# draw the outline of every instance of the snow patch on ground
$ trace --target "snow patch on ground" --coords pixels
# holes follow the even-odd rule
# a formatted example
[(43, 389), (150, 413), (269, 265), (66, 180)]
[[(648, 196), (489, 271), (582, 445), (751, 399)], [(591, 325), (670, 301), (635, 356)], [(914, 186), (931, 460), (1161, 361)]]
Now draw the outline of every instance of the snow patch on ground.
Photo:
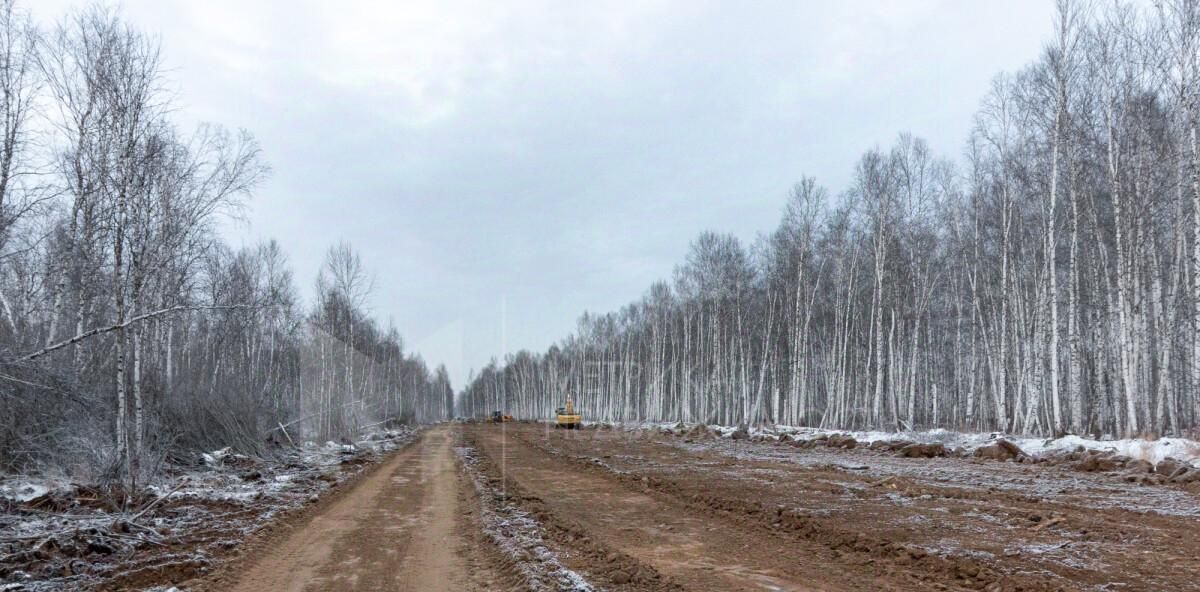
[[(962, 462), (931, 462), (927, 459), (906, 458), (895, 454), (870, 454), (860, 457), (865, 468), (862, 473), (880, 479), (895, 476), (907, 477), (932, 483), (945, 483), (957, 488), (984, 490), (998, 489), (1048, 499), (1066, 495), (1079, 507), (1116, 508), (1174, 516), (1200, 517), (1200, 507), (1195, 493), (1176, 487), (1149, 487), (1127, 480), (1125, 470), (1086, 472), (1074, 469), (1074, 462), (1042, 464), (1036, 473), (1030, 464), (1006, 462), (981, 462), (966, 459)], [(941, 430), (918, 432), (850, 432), (792, 428), (786, 427), (752, 431), (748, 441), (717, 437), (715, 432), (705, 439), (687, 426), (681, 431), (678, 424), (656, 424), (642, 428), (660, 430), (667, 426), (678, 436), (664, 441), (683, 450), (716, 452), (724, 456), (747, 461), (768, 460), (813, 467), (841, 466), (852, 453), (844, 449), (819, 446), (806, 449), (799, 455), (793, 447), (755, 444), (753, 438), (773, 440), (790, 431), (799, 441), (835, 434), (864, 435), (864, 444), (874, 439), (948, 443), (947, 448), (961, 445), (967, 452), (1000, 438), (1000, 434), (965, 434)], [(1081, 442), (1073, 438), (1050, 439), (1014, 438), (1015, 443), (1028, 447), (1027, 452), (1043, 458), (1064, 454), (1080, 444), (1098, 451), (1113, 450), (1138, 451), (1143, 440), (1097, 440)], [(1172, 455), (1189, 456), (1174, 450), (1186, 446), (1171, 443)], [(731, 472), (731, 477), (746, 478), (746, 472)]]
[(226, 458), (232, 455), (232, 450), (230, 447), (226, 447), (219, 450), (208, 453), (202, 453), (201, 456), (202, 461), (207, 465), (212, 467), (221, 466)]
[(567, 592), (594, 592), (594, 588), (579, 574), (563, 565), (554, 552), (547, 547), (542, 535), (542, 527), (536, 518), (509, 502), (504, 492), (495, 491), (488, 483), (486, 478), (475, 468), (479, 461), (476, 451), (470, 447), (456, 447), (455, 451), (466, 467), (481, 501), (481, 516), (485, 533), (506, 555), (514, 560), (531, 590)]
[[(1040, 455), (1073, 451), (1081, 447), (1087, 450), (1110, 452), (1155, 464), (1171, 457), (1200, 469), (1200, 442), (1183, 438), (1161, 438), (1156, 440), (1134, 439), (1095, 439), (1072, 435), (1048, 439), (1006, 434), (998, 432), (960, 432), (944, 429), (901, 431), (852, 431), (781, 425), (770, 427), (753, 427), (748, 429), (748, 436), (776, 440), (785, 435), (797, 440), (808, 440), (836, 435), (850, 436), (864, 445), (879, 441), (904, 440), (919, 443), (940, 443), (949, 448), (962, 448), (969, 452), (1003, 438), (1013, 442), (1029, 455)], [(691, 430), (697, 424), (669, 423), (656, 422), (636, 425), (631, 429), (649, 429), (679, 433)], [(707, 427), (722, 438), (729, 438), (739, 431), (739, 426), (708, 425)]]
[(61, 485), (49, 481), (45, 481), (25, 479), (16, 479), (4, 483), (0, 483), (0, 498), (15, 502), (27, 502), (47, 494)]
[(1130, 439), (1112, 440), (1097, 440), (1071, 435), (1056, 439), (1018, 439), (1014, 442), (1029, 454), (1040, 454), (1057, 451), (1070, 451), (1082, 447), (1089, 450), (1107, 451), (1156, 464), (1168, 458), (1173, 458), (1200, 467), (1200, 442), (1181, 438), (1161, 438), (1157, 440)]

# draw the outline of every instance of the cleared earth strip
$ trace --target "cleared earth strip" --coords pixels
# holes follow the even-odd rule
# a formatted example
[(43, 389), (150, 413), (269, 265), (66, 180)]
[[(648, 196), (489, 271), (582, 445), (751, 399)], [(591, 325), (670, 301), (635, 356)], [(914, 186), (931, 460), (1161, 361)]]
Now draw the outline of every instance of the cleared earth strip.
[[(784, 538), (797, 537), (836, 551), (836, 563), (865, 564), (926, 581), (926, 588), (1005, 590), (1095, 590), (1119, 586), (1131, 590), (1193, 589), (1196, 581), (1186, 571), (1195, 559), (1188, 551), (1196, 522), (1191, 515), (1070, 507), (1079, 498), (1033, 498), (995, 486), (1009, 476), (1026, 487), (1058, 488), (1081, 481), (1079, 474), (1051, 467), (952, 459), (901, 459), (871, 451), (808, 451), (766, 443), (719, 446), (713, 450), (651, 435), (596, 432), (576, 436), (529, 428), (509, 438), (510, 449), (518, 439), (563, 465), (607, 475), (632, 490), (642, 490), (686, 504), (692, 513), (707, 512), (736, 523), (754, 523)], [(1146, 496), (1171, 493), (1160, 488), (1139, 488)], [(960, 479), (938, 479), (948, 470)], [(857, 462), (853, 469), (842, 466), (848, 459)], [(1103, 485), (1103, 479), (1081, 479)], [(909, 476), (887, 473), (894, 468)]]
[(866, 532), (842, 528), (830, 521), (797, 509), (780, 506), (769, 507), (759, 502), (690, 490), (669, 479), (640, 475), (614, 467), (600, 458), (569, 454), (522, 435), (516, 437), (522, 443), (550, 456), (560, 458), (581, 470), (594, 472), (621, 482), (626, 488), (669, 500), (686, 507), (696, 514), (703, 514), (762, 529), (770, 537), (784, 539), (780, 545), (804, 541), (821, 545), (849, 563), (860, 563), (864, 574), (874, 570), (866, 566), (881, 567), (894, 578), (905, 579), (918, 586), (941, 585), (968, 589), (1003, 590), (1006, 585), (1019, 585), (1021, 590), (1038, 591), (1057, 591), (1058, 586), (1035, 577), (1004, 576), (969, 557), (936, 557), (917, 546), (900, 544)]

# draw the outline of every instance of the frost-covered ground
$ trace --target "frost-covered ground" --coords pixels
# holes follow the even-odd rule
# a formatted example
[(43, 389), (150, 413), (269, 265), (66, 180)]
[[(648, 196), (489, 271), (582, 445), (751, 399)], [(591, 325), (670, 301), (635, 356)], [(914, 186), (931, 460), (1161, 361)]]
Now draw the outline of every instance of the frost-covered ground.
[[(1070, 436), (1054, 439), (1003, 436), (997, 433), (972, 434), (940, 430), (912, 432), (851, 432), (780, 426), (742, 431), (730, 426), (690, 426), (677, 423), (660, 423), (621, 427), (632, 432), (652, 431), (676, 436), (663, 442), (692, 452), (712, 452), (746, 461), (772, 461), (812, 468), (836, 467), (876, 479), (904, 478), (956, 488), (981, 491), (1000, 490), (1034, 498), (1069, 500), (1080, 508), (1121, 508), (1172, 516), (1200, 517), (1200, 499), (1195, 492), (1200, 476), (1196, 442), (1182, 439), (1142, 440), (1093, 440)], [(997, 462), (973, 454), (1002, 440), (1016, 443), (1023, 451), (1022, 462)], [(948, 459), (908, 458), (896, 448), (909, 443), (943, 445)], [(836, 437), (854, 437), (856, 451), (833, 445), (807, 447), (801, 454), (780, 440), (792, 440), (791, 444), (833, 444)], [(730, 477), (745, 478), (755, 476), (755, 470), (722, 468), (715, 460), (713, 471), (730, 471)], [(884, 449), (863, 452), (871, 443), (890, 444)], [(763, 478), (777, 482), (779, 476), (764, 473)], [(1171, 483), (1181, 486), (1146, 487)]]
[[(900, 440), (919, 443), (940, 443), (951, 449), (960, 448), (969, 452), (1003, 439), (1013, 442), (1026, 453), (1034, 456), (1074, 451), (1080, 449), (1111, 453), (1156, 464), (1170, 457), (1200, 469), (1200, 442), (1183, 438), (1162, 438), (1154, 440), (1136, 439), (1095, 439), (1069, 435), (1059, 438), (1038, 438), (994, 432), (972, 433), (939, 429), (912, 431), (850, 431), (778, 425), (771, 427), (752, 427), (747, 430), (748, 436), (776, 440), (785, 435), (797, 440), (810, 440), (838, 435), (852, 437), (862, 445), (880, 441), (893, 441)], [(697, 425), (674, 422), (633, 424), (623, 427), (636, 430), (651, 429), (680, 433), (693, 429)], [(740, 429), (736, 426), (708, 425), (709, 429), (724, 438), (730, 438)]]
[[(815, 557), (835, 573), (841, 563), (847, 572), (865, 576), (873, 569), (912, 574), (926, 585), (914, 589), (1196, 590), (1196, 532), (1200, 528), (1200, 481), (1176, 482), (1166, 477), (1180, 469), (1189, 475), (1197, 470), (1178, 466), (1168, 474), (1146, 460), (1121, 459), (1117, 451), (1145, 450), (1107, 443), (1080, 452), (1074, 439), (1013, 438), (1038, 456), (1011, 451), (1020, 449), (998, 435), (940, 433), (853, 434), (784, 428), (770, 430), (709, 429), (708, 425), (595, 426), (591, 431), (567, 432), (543, 426), (516, 426), (508, 435), (481, 427), (479, 439), (496, 448), (510, 441), (508, 474), (527, 487), (521, 493), (551, 500), (559, 472), (582, 491), (600, 490), (601, 481), (620, 485), (620, 494), (610, 494), (612, 507), (593, 501), (580, 506), (579, 499), (600, 499), (598, 494), (580, 494), (573, 504), (615, 521), (609, 544), (634, 546), (623, 538), (648, 537), (653, 540), (671, 539), (658, 521), (631, 520), (626, 507), (649, 508), (662, 501), (684, 505), (673, 513), (690, 516), (724, 534), (742, 526), (760, 533), (765, 542), (758, 552), (775, 556), (803, 547), (804, 557)], [(636, 538), (638, 548), (662, 547)], [(599, 519), (587, 524), (590, 532), (600, 532)], [(674, 569), (682, 559), (668, 556)], [(823, 549), (836, 549), (832, 556), (822, 556)], [(877, 585), (877, 590), (906, 587)]]
[(252, 458), (224, 449), (200, 455), (195, 466), (167, 468), (160, 479), (133, 498), (124, 501), (101, 487), (58, 480), (12, 476), (0, 479), (0, 591), (86, 590), (102, 583), (120, 582), (122, 588), (141, 589), (154, 582), (155, 574), (173, 573), (176, 581), (204, 574), (215, 558), (240, 545), (245, 537), (263, 527), (280, 513), (314, 502), (324, 491), (356, 474), (378, 455), (398, 448), (415, 439), (416, 431), (407, 428), (369, 434), (354, 445), (305, 443), (297, 448), (281, 450), (271, 459)]
[(0, 485), (0, 498), (16, 502), (27, 502), (48, 493), (53, 489), (63, 488), (63, 483), (44, 480), (32, 480), (20, 477), (16, 477)]
[(545, 543), (541, 524), (536, 518), (510, 502), (504, 492), (494, 490), (475, 466), (480, 462), (476, 450), (470, 447), (459, 447), (454, 450), (461, 459), (480, 498), (480, 509), (484, 532), (503, 554), (515, 562), (530, 590), (567, 592), (591, 592), (595, 589), (579, 574), (563, 565), (557, 556)]

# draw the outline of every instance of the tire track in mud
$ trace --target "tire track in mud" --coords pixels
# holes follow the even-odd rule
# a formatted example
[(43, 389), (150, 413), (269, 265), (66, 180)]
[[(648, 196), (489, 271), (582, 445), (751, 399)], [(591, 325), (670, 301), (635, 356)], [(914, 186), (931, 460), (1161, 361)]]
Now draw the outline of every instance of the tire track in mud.
[(489, 458), (493, 467), (504, 464), (505, 472), (497, 477), (551, 528), (558, 530), (553, 538), (561, 546), (568, 565), (616, 589), (639, 590), (679, 589), (694, 590), (929, 590), (932, 583), (878, 564), (876, 556), (860, 561), (843, 561), (835, 549), (772, 530), (759, 522), (733, 519), (709, 506), (698, 507), (675, 498), (658, 494), (647, 480), (640, 482), (601, 470), (596, 472), (568, 459), (546, 453), (526, 441), (526, 430), (508, 430), (507, 435), (488, 426), (471, 426), (467, 437)]
[(831, 563), (844, 564), (843, 577), (850, 581), (870, 575), (889, 582), (878, 585), (889, 590), (912, 589), (998, 590), (1049, 591), (1057, 590), (1058, 586), (1027, 577), (1006, 579), (975, 560), (963, 557), (950, 558), (933, 556), (918, 546), (905, 544), (879, 533), (845, 527), (827, 519), (780, 504), (768, 505), (750, 495), (738, 496), (716, 493), (714, 485), (723, 479), (719, 474), (706, 476), (709, 487), (688, 487), (672, 480), (618, 469), (596, 457), (571, 455), (539, 441), (536, 436), (524, 434), (518, 436), (527, 445), (582, 470), (602, 474), (659, 498), (679, 504), (698, 514), (707, 514), (746, 528), (759, 530), (781, 547), (803, 544), (832, 553)]
[[(565, 582), (558, 590), (592, 590), (599, 586), (604, 590), (631, 590), (679, 592), (685, 589), (651, 568), (587, 535), (583, 527), (569, 518), (552, 514), (540, 498), (527, 492), (517, 483), (504, 477), (506, 470), (477, 449), (478, 440), (472, 436), (466, 436), (461, 454), (468, 473), (476, 477), (477, 489), (483, 506), (489, 506), (493, 514), (501, 513), (520, 518), (529, 517), (536, 532), (536, 544), (546, 546), (556, 563), (570, 569), (583, 581)], [(542, 590), (543, 585), (536, 571), (530, 575), (529, 554), (518, 547), (531, 548), (529, 544), (521, 545), (508, 519), (498, 523), (493, 519), (490, 524), (481, 525), (497, 548), (506, 548), (506, 566), (510, 572), (518, 575), (528, 590)], [(574, 569), (586, 572), (585, 578)], [(532, 530), (527, 524), (523, 530)]]
[(568, 591), (575, 592), (595, 592), (595, 588), (579, 574), (565, 566), (546, 540), (543, 525), (530, 511), (523, 509), (518, 501), (523, 496), (510, 494), (499, 479), (490, 476), (494, 471), (487, 461), (480, 458), (475, 448), (467, 445), (456, 448), (463, 470), (474, 483), (479, 514), (478, 526), (495, 550), (504, 558), (507, 571), (528, 590), (539, 592)]

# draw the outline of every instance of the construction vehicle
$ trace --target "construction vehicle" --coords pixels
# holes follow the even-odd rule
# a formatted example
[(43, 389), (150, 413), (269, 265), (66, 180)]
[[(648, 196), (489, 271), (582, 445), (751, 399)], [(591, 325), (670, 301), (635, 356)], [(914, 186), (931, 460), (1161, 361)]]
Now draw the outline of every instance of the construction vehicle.
[(512, 415), (504, 414), (500, 411), (494, 411), (492, 415), (491, 421), (494, 423), (504, 423), (513, 421)]
[(582, 418), (581, 414), (576, 412), (573, 401), (569, 394), (566, 399), (566, 403), (564, 407), (560, 407), (556, 409), (556, 428), (571, 429), (577, 429), (581, 427), (582, 423)]

